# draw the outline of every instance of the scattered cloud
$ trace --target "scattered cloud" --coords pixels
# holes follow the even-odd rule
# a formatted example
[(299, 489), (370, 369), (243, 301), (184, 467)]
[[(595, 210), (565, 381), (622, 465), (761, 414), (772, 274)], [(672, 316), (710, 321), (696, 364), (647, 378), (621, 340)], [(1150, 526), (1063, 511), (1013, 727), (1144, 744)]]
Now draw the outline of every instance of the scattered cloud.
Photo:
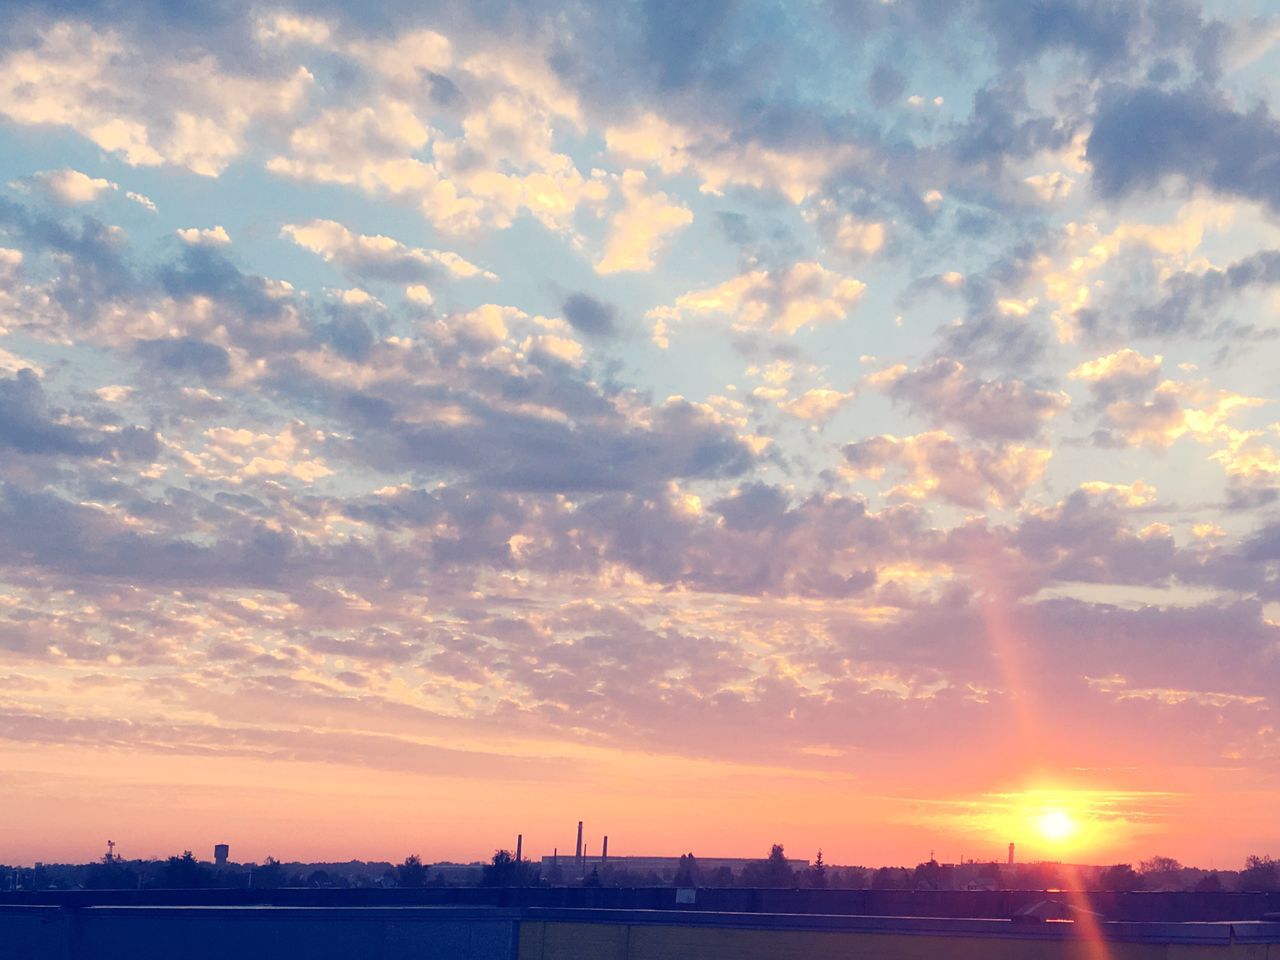
[(66, 168), (60, 170), (44, 171), (36, 174), (24, 182), (38, 189), (54, 202), (66, 206), (73, 206), (91, 203), (98, 199), (106, 192), (119, 190), (118, 184), (104, 178), (95, 178), (74, 169)]

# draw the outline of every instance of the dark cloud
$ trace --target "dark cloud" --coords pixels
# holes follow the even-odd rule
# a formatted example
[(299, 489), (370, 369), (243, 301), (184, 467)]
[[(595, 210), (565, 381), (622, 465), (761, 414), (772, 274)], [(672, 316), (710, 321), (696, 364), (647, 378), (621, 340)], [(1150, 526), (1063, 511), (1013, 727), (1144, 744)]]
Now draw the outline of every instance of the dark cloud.
[(1246, 559), (1253, 562), (1280, 561), (1280, 521), (1266, 526), (1255, 534), (1244, 544), (1243, 554)]
[(874, 103), (880, 107), (886, 107), (900, 99), (906, 88), (907, 76), (890, 64), (882, 62), (875, 67), (868, 80), (868, 91)]
[(50, 405), (38, 376), (31, 369), (23, 369), (11, 378), (0, 377), (0, 448), (23, 454), (77, 457), (106, 457), (148, 461), (155, 458), (160, 448), (157, 439), (151, 431), (135, 427), (109, 431), (65, 422), (61, 411)]
[(1007, 63), (1019, 63), (1037, 58), (1047, 52), (1063, 50), (1082, 55), (1096, 67), (1116, 62), (1128, 53), (1134, 35), (1143, 20), (1145, 3), (1118, 4), (1107, 0), (985, 0), (975, 4), (989, 35), (995, 40), (1000, 57)]
[(320, 328), (320, 334), (340, 355), (355, 362), (363, 362), (368, 358), (375, 341), (375, 336), (368, 323), (357, 313), (347, 310), (337, 310), (332, 320)]
[(178, 337), (139, 341), (135, 348), (140, 359), (151, 369), (160, 368), (171, 373), (190, 374), (202, 380), (219, 381), (228, 376), (231, 370), (230, 355), (224, 348), (193, 337)]
[(1093, 185), (1101, 197), (1119, 199), (1136, 191), (1157, 187), (1165, 177), (1176, 176), (1225, 194), (1255, 200), (1280, 212), (1280, 123), (1263, 104), (1246, 113), (1237, 112), (1217, 91), (1201, 87), (1170, 91), (1143, 87), (1105, 91), (1087, 146), (1087, 157), (1093, 168)]
[(1025, 370), (1035, 365), (1045, 355), (1049, 337), (1041, 324), (1029, 323), (1026, 318), (1004, 315), (992, 309), (979, 311), (966, 317), (963, 323), (949, 325), (939, 330), (939, 345), (935, 353), (962, 358), (970, 365), (981, 368), (996, 368), (1010, 370)]
[(1280, 487), (1268, 482), (1252, 482), (1233, 479), (1227, 487), (1226, 509), (1233, 511), (1251, 510), (1270, 505), (1280, 500)]
[(682, 87), (700, 72), (703, 52), (721, 27), (731, 15), (737, 0), (704, 0), (698, 3), (687, 3), (682, 0), (645, 0), (641, 5), (644, 28), (645, 48), (658, 73), (659, 85), (663, 87)]
[(211, 297), (224, 302), (232, 303), (242, 324), (271, 320), (280, 316), (282, 301), (273, 295), (265, 278), (244, 273), (225, 252), (212, 245), (184, 245), (177, 260), (164, 265), (158, 272), (161, 288), (173, 298)]
[(571, 423), (503, 410), (477, 397), (458, 394), (451, 398), (467, 412), (466, 421), (452, 425), (442, 420), (415, 422), (395, 418), (377, 430), (366, 429), (353, 444), (383, 469), (413, 469), (421, 471), (460, 471), (482, 486), (531, 491), (588, 491), (632, 489), (671, 479), (733, 477), (744, 473), (756, 459), (742, 441), (685, 401), (673, 401), (652, 411), (652, 423), (646, 427), (630, 426), (615, 416)]
[(1060, 393), (1034, 388), (1021, 380), (1010, 378), (985, 380), (972, 376), (956, 361), (941, 357), (930, 365), (901, 373), (886, 383), (885, 389), (889, 396), (908, 405), (913, 412), (934, 424), (957, 424), (975, 438), (1006, 440), (1028, 439), (1038, 435), (1046, 421), (1067, 407), (1067, 398)]
[(1049, 347), (1047, 324), (1039, 322), (1043, 312), (1037, 308), (1024, 317), (1001, 310), (1001, 299), (1025, 299), (1024, 289), (1033, 278), (1036, 265), (1055, 253), (1063, 239), (1037, 227), (1030, 237), (1022, 236), (982, 268), (966, 274), (957, 288), (936, 273), (914, 281), (900, 298), (900, 307), (909, 309), (923, 296), (933, 294), (962, 297), (965, 312), (960, 320), (939, 328), (937, 344), (929, 359), (955, 359), (974, 369), (996, 369), (1023, 377), (1043, 359)]
[(1141, 536), (1129, 527), (1123, 510), (1113, 497), (1093, 495), (1077, 490), (1064, 499), (1055, 510), (1023, 520), (1009, 540), (1028, 563), (1042, 568), (1044, 582), (1078, 582), (1168, 585), (1178, 568), (1178, 552), (1171, 534)]
[(975, 92), (971, 114), (957, 132), (949, 148), (954, 160), (962, 165), (981, 165), (997, 168), (1007, 160), (1026, 158), (1042, 151), (1060, 149), (1068, 143), (1074, 131), (1069, 119), (1031, 114), (1023, 82), (1019, 79), (1006, 79)]
[(136, 295), (143, 289), (127, 259), (128, 245), (123, 232), (90, 216), (65, 221), (34, 213), (19, 205), (0, 198), (0, 231), (7, 233), (29, 253), (49, 255), (57, 261), (51, 291), (54, 301), (73, 318), (80, 320), (92, 317), (102, 308), (118, 297)]
[[(199, 543), (192, 535), (195, 517), (185, 515), (178, 534), (139, 532), (119, 520), (48, 491), (32, 491), (7, 483), (0, 485), (0, 564), (10, 568), (35, 567), (74, 579), (87, 578), (140, 585), (181, 584), (223, 587), (240, 585), (279, 589), (336, 568), (337, 556), (318, 550), (289, 530), (278, 530), (229, 514), (218, 539)], [(370, 567), (370, 557), (358, 560), (352, 555), (347, 560)]]
[(606, 337), (618, 334), (617, 312), (614, 306), (602, 300), (584, 293), (573, 293), (566, 298), (562, 306), (562, 311), (566, 319), (575, 330), (588, 335)]
[[(1202, 272), (1186, 271), (1174, 274), (1164, 281), (1164, 297), (1154, 305), (1136, 310), (1130, 317), (1130, 329), (1136, 336), (1159, 337), (1181, 334), (1195, 334), (1203, 330), (1206, 318), (1230, 300), (1252, 288), (1280, 285), (1280, 251), (1265, 250), (1235, 262), (1224, 268), (1212, 267)], [(1254, 327), (1233, 331), (1236, 336), (1258, 332)]]

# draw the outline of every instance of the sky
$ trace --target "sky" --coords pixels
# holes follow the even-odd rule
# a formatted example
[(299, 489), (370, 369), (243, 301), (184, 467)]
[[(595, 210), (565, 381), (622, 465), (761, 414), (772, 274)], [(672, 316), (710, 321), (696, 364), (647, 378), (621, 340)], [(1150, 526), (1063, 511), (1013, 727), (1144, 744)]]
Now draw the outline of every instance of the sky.
[(1026, 859), (1132, 863), (1157, 853), (1206, 867), (1238, 868), (1247, 854), (1280, 854), (1280, 117), (1280, 5), (1186, 0), (849, 0), (267, 4), (16, 0), (0, 38), (0, 862), (89, 860), (112, 839), (127, 858), (230, 845), (233, 859), (481, 859), (523, 835), (528, 854), (571, 850), (580, 818), (592, 851), (608, 833), (611, 853), (763, 856), (776, 841), (792, 856), (869, 865), (1002, 858), (1011, 840)]

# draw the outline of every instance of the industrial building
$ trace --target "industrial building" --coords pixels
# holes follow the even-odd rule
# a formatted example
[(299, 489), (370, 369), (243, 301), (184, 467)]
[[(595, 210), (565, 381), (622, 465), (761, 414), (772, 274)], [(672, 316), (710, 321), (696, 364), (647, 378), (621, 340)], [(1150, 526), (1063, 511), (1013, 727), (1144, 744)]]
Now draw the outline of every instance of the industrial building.
[[(603, 836), (600, 853), (594, 856), (588, 854), (584, 842), (584, 821), (578, 821), (576, 845), (573, 857), (556, 853), (540, 858), (543, 877), (559, 874), (571, 877), (585, 877), (594, 872), (603, 875), (606, 869), (637, 874), (644, 876), (655, 875), (666, 883), (675, 878), (681, 866), (681, 856), (609, 856), (609, 836)], [(697, 868), (702, 877), (725, 868), (736, 878), (748, 864), (760, 862), (758, 858), (695, 857)], [(806, 859), (787, 859), (786, 864), (793, 872), (807, 869), (811, 863)], [(519, 859), (523, 840), (522, 834), (517, 841), (517, 859)]]
[[(682, 859), (678, 856), (602, 856), (542, 856), (541, 861), (542, 874), (546, 877), (552, 869), (558, 867), (561, 872), (567, 875), (588, 875), (594, 870), (603, 873), (606, 868), (618, 871), (634, 872), (643, 876), (654, 874), (665, 882), (669, 882), (676, 876)], [(737, 877), (746, 865), (759, 862), (758, 858), (736, 858), (696, 857), (698, 871), (703, 875), (725, 868)], [(786, 864), (795, 871), (807, 869), (811, 863), (805, 859), (787, 859)]]

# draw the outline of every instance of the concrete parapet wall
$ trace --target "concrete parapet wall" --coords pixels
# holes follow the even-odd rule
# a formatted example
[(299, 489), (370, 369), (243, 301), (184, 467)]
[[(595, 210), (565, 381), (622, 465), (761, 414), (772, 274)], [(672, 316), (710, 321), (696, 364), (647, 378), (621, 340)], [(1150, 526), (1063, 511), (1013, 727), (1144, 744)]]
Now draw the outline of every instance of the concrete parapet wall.
[[(229, 889), (0, 892), (0, 904), (79, 906), (129, 906), (160, 905), (323, 907), (425, 906), (530, 908), (541, 907), (664, 910), (681, 909), (672, 887), (610, 888), (568, 887), (530, 888), (447, 887), (408, 889), (351, 888), (347, 889), (290, 888), (241, 890)], [(1062, 894), (1033, 890), (964, 891), (901, 891), (897, 890), (698, 888), (693, 909), (709, 911), (796, 914), (861, 915), (1007, 919), (1022, 908), (1046, 899), (1063, 899)], [(1257, 920), (1270, 913), (1280, 913), (1280, 892), (1232, 893), (1185, 892), (1089, 893), (1083, 896), (1093, 910), (1112, 920), (1158, 922)]]
[(86, 908), (0, 907), (0, 960), (274, 960), (297, 957), (312, 960), (515, 960), (518, 917), (513, 911), (416, 908), (318, 908), (92, 907)]
[(104, 907), (0, 906), (0, 960), (279, 960), (296, 957), (319, 960), (816, 960), (1195, 960), (1280, 960), (1280, 923), (1103, 923), (1092, 940), (1083, 925), (970, 919), (714, 913), (703, 911), (381, 907)]

